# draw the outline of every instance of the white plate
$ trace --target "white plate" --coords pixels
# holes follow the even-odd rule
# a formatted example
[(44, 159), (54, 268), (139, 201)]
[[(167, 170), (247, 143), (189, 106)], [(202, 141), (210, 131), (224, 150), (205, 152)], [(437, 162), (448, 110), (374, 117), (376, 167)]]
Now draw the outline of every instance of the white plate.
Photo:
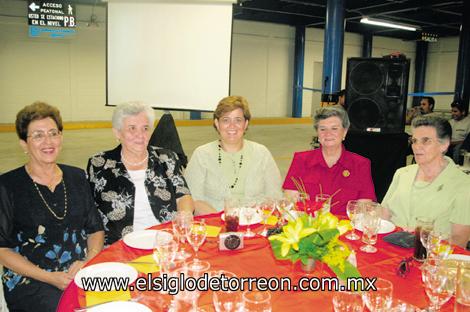
[(470, 255), (458, 254), (452, 254), (448, 256), (447, 259), (455, 260), (468, 261), (470, 262)]
[[(86, 267), (78, 271), (74, 279), (76, 285), (83, 289), (82, 278), (103, 278), (108, 277), (125, 278), (129, 278), (128, 284), (132, 283), (137, 279), (138, 275), (137, 270), (133, 267), (122, 263), (114, 262), (105, 262)], [(94, 291), (105, 291), (97, 289)]]
[(155, 230), (142, 230), (133, 232), (132, 232), (124, 236), (123, 241), (127, 246), (134, 248), (147, 250), (151, 250), (153, 249), (157, 232), (158, 232), (163, 236), (161, 236), (164, 241), (169, 241), (172, 239), (172, 235), (168, 232)]
[(113, 301), (115, 302), (110, 302), (102, 304), (99, 305), (91, 308), (88, 308), (87, 311), (94, 312), (126, 312), (130, 311), (137, 312), (151, 312), (152, 310), (146, 306), (142, 304), (136, 302), (128, 301)]
[[(379, 229), (378, 234), (384, 234), (389, 233), (395, 230), (395, 225), (391, 222), (387, 220), (382, 219), (380, 225)], [(363, 230), (362, 225), (360, 222), (359, 224), (355, 226), (356, 229), (360, 231), (362, 231)]]
[[(256, 224), (261, 222), (262, 220), (261, 216), (257, 213), (255, 212), (251, 218), (250, 222), (247, 221), (246, 217), (243, 213), (243, 209), (245, 209), (246, 208), (241, 208), (239, 219), (239, 225), (242, 226), (251, 225)], [(225, 221), (225, 217), (223, 212), (220, 218)]]

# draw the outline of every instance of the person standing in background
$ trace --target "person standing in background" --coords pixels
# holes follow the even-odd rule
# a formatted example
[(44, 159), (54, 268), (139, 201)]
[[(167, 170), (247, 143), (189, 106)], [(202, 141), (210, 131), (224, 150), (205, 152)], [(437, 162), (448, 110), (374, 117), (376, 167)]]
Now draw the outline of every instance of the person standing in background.
[(447, 155), (453, 158), (454, 162), (459, 163), (460, 151), (463, 142), (470, 131), (470, 117), (467, 116), (467, 111), (462, 102), (457, 100), (451, 103), (451, 110), (452, 118), (449, 122), (452, 128), (452, 135), (449, 149)]

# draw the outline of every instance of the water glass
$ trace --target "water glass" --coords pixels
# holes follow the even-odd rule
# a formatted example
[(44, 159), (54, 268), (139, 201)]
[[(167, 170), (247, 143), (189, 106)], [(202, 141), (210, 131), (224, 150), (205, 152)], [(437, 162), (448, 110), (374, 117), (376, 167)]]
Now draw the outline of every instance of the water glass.
[(427, 240), (430, 232), (434, 229), (434, 220), (424, 217), (416, 218), (415, 239), (414, 259), (418, 261), (423, 261), (427, 256), (427, 252), (426, 248), (427, 244)]
[(425, 264), (421, 267), (423, 283), (424, 283), (425, 291), (429, 299), (431, 304), (429, 308), (430, 311), (439, 311), (442, 305), (446, 303), (453, 295), (455, 285), (454, 281), (455, 277), (452, 273), (449, 267), (445, 266), (443, 260), (437, 259), (428, 259)]
[(390, 281), (381, 278), (377, 278), (374, 285), (376, 290), (367, 291), (363, 293), (363, 299), (368, 309), (372, 312), (385, 312), (390, 310), (393, 300), (393, 285)]
[(334, 310), (336, 312), (362, 312), (364, 309), (364, 303), (360, 292), (339, 291), (334, 294), (332, 299)]
[(168, 271), (171, 264), (175, 259), (178, 251), (178, 243), (174, 240), (174, 236), (170, 236), (167, 234), (171, 235), (171, 231), (167, 230), (160, 230), (156, 232), (153, 249), (153, 257), (155, 261), (160, 267), (160, 271), (163, 273)]
[(470, 311), (470, 261), (458, 261), (458, 268), (456, 281), (455, 304), (454, 308), (454, 312), (466, 312)]
[(262, 291), (255, 290), (251, 291), (245, 291), (243, 294), (243, 310), (241, 311), (248, 312), (271, 312), (271, 295), (269, 291)]
[(346, 209), (348, 217), (349, 218), (351, 222), (352, 228), (351, 232), (346, 235), (346, 238), (350, 240), (357, 240), (361, 237), (355, 233), (355, 227), (356, 227), (358, 222), (356, 222), (360, 219), (361, 209), (361, 205), (359, 201), (355, 200), (351, 200), (349, 201), (348, 201)]
[(221, 291), (214, 291), (212, 295), (214, 307), (217, 312), (236, 312), (241, 310), (243, 306), (242, 303), (242, 292), (238, 291), (234, 291), (230, 290), (229, 283), (229, 278), (234, 278), (237, 276), (233, 273), (228, 271), (222, 270), (217, 270), (208, 272), (209, 278), (216, 278), (220, 279), (223, 275), (225, 280), (221, 280)]
[(254, 237), (256, 234), (252, 231), (251, 231), (250, 227), (252, 220), (256, 213), (257, 215), (258, 207), (257, 209), (258, 204), (255, 200), (251, 202), (246, 202), (241, 209), (240, 213), (243, 214), (245, 221), (246, 219), (247, 228), (244, 234), (244, 237)]
[(436, 230), (432, 230), (429, 234), (426, 247), (427, 251), (427, 258), (438, 258), (443, 259), (447, 258), (453, 249), (452, 244), (451, 234), (448, 232), (441, 232)]
[(184, 249), (185, 237), (187, 230), (191, 225), (193, 221), (193, 213), (186, 211), (177, 211), (174, 218), (172, 222), (173, 231), (175, 235), (180, 243), (180, 250), (176, 257), (179, 259), (188, 259), (191, 255)]
[(322, 203), (322, 207), (321, 211), (324, 212), (329, 212), (331, 207), (331, 195), (325, 194), (317, 194), (315, 197), (315, 202), (318, 203)]
[(373, 253), (377, 252), (377, 248), (373, 246), (377, 241), (377, 234), (380, 227), (381, 220), (379, 211), (377, 207), (376, 203), (370, 203), (365, 202), (363, 206), (363, 210), (361, 223), (363, 230), (362, 240), (366, 245), (360, 247), (360, 250), (369, 253)]

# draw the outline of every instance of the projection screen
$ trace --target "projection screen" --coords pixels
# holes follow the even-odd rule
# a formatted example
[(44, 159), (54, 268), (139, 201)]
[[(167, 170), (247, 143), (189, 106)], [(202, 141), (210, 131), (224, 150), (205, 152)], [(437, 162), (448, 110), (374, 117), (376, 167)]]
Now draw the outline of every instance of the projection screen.
[(107, 33), (107, 105), (115, 105), (128, 101), (142, 101), (156, 108), (175, 110), (189, 110), (212, 111), (220, 99), (229, 94), (232, 17), (232, 1), (225, 0), (199, 1), (126, 1), (108, 0)]

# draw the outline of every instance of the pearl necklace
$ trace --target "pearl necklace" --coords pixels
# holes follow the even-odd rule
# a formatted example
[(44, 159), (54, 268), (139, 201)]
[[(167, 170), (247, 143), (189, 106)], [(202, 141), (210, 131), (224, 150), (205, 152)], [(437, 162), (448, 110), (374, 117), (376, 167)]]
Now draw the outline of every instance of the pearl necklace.
[(148, 155), (149, 157), (148, 151), (144, 159), (141, 161), (134, 163), (127, 160), (124, 156), (121, 150), (121, 157), (124, 163), (125, 162), (127, 164), (136, 167), (134, 166), (139, 166), (143, 164), (148, 160)]
[[(243, 164), (243, 153), (242, 155), (241, 153), (240, 158), (238, 165), (238, 170), (235, 171), (236, 175), (236, 177), (233, 183), (233, 184), (230, 185), (230, 189), (234, 189), (239, 179), (239, 176), (240, 170)], [(222, 149), (220, 143), (218, 145), (218, 162), (220, 167), (222, 163), (222, 156), (221, 151)]]

